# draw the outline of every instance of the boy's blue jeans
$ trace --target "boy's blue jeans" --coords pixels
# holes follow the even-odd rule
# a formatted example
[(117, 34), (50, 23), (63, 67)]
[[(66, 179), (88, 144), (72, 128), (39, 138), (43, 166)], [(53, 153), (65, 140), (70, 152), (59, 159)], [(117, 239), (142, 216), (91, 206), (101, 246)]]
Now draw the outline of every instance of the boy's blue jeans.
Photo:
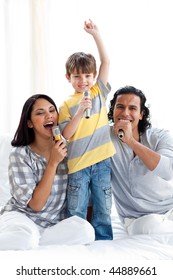
[(88, 204), (90, 196), (91, 194), (92, 212), (92, 218), (91, 223), (94, 227), (95, 231), (96, 240), (112, 240), (113, 236), (110, 213), (111, 213), (112, 199), (112, 194), (110, 180), (110, 158), (86, 168), (74, 173), (69, 174), (67, 191), (67, 199), (68, 215), (71, 216), (76, 215), (82, 218), (86, 219)]

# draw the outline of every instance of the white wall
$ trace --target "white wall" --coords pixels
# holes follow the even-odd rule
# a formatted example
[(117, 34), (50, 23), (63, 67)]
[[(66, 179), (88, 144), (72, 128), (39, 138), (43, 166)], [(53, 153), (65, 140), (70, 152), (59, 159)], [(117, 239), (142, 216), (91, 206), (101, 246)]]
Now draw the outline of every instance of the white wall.
[[(112, 88), (110, 96), (120, 87), (128, 84), (140, 88), (146, 94), (154, 122), (160, 127), (165, 127), (173, 131), (172, 120), (172, 98), (173, 90), (172, 86), (173, 60), (173, 56), (172, 52), (173, 48), (172, 31), (173, 27), (172, 4), (172, 0), (89, 0), (85, 1), (81, 0), (65, 0), (61, 1), (55, 0), (8, 0), (0, 0), (0, 13), (4, 17), (5, 21), (0, 17), (2, 22), (0, 29), (0, 37), (5, 38), (4, 33), (3, 24), (11, 20), (12, 24), (16, 24), (16, 17), (20, 18), (20, 29), (13, 28), (13, 36), (16, 36), (15, 45), (11, 45), (9, 40), (1, 41), (1, 46), (0, 50), (3, 63), (0, 67), (1, 81), (0, 86), (4, 96), (8, 96), (0, 106), (1, 122), (0, 130), (14, 133), (17, 126), (24, 101), (32, 94), (43, 92), (51, 96), (59, 106), (62, 102), (72, 90), (70, 85), (65, 78), (65, 61), (70, 54), (77, 51), (82, 51), (94, 53), (99, 66), (99, 63), (97, 51), (91, 36), (83, 30), (83, 21), (91, 18), (99, 27), (108, 49), (111, 60), (110, 81)], [(11, 50), (11, 70), (6, 71), (11, 75), (9, 80), (4, 75), (4, 70), (8, 61), (3, 59), (2, 50), (2, 46), (4, 51), (5, 43)], [(29, 5), (32, 3), (32, 7), (38, 8), (35, 19), (29, 27), (27, 23), (28, 19), (28, 14), (33, 12)], [(8, 2), (8, 7), (7, 12), (11, 6), (11, 14), (4, 14), (4, 4)], [(14, 5), (20, 4), (20, 13), (17, 14), (18, 8), (14, 11)], [(38, 46), (41, 41), (42, 52), (33, 46)], [(37, 24), (38, 29), (32, 32), (33, 24)], [(26, 41), (31, 37), (32, 39), (32, 44)], [(25, 36), (19, 36), (19, 32)]]

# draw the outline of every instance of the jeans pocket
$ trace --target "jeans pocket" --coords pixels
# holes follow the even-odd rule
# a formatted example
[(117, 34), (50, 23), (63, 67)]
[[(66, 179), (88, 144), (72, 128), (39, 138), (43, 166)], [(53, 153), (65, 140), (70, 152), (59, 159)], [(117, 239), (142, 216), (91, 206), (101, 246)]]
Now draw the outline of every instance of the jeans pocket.
[(111, 162), (109, 157), (108, 159), (106, 159), (102, 161), (103, 165), (107, 166), (105, 167), (108, 168), (110, 169), (111, 167)]
[(77, 207), (78, 203), (79, 191), (80, 187), (78, 186), (73, 185), (69, 184), (67, 188), (67, 201), (68, 209), (75, 210)]
[(110, 186), (109, 187), (105, 187), (104, 189), (105, 199), (106, 204), (106, 208), (108, 211), (109, 213), (111, 211), (112, 203), (112, 190)]

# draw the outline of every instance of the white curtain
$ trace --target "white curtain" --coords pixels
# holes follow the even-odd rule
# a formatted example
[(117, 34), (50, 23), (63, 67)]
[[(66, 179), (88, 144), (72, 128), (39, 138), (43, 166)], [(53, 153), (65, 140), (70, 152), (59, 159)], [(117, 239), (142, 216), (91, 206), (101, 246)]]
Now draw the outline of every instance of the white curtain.
[(173, 28), (172, 5), (172, 0), (103, 0), (62, 0), (0, 0), (0, 91), (1, 95), (0, 110), (0, 133), (14, 133), (17, 127), (23, 104), (30, 95), (37, 93), (45, 93), (51, 96), (59, 106), (64, 99), (72, 92), (72, 88), (65, 78), (65, 61), (70, 54), (77, 51), (85, 51), (94, 54), (99, 66), (99, 60), (96, 47), (90, 35), (83, 30), (83, 21), (91, 18), (99, 27), (106, 44), (111, 59), (110, 80), (112, 88), (109, 100), (115, 91), (120, 87), (128, 84), (140, 88), (146, 95), (149, 103), (153, 121), (157, 126), (167, 128), (173, 131), (172, 120), (172, 100), (173, 90), (172, 86), (173, 62), (173, 47), (172, 32)]
[(1, 120), (0, 131), (5, 132), (10, 132), (12, 129), (13, 123), (17, 124), (16, 120), (19, 118), (21, 107), (24, 101), (31, 91), (31, 58), (30, 33), (31, 29), (30, 22), (30, 15), (29, 0), (22, 0), (18, 1), (14, 0), (0, 0), (0, 22), (0, 35), (1, 39), (0, 50), (0, 78), (1, 76), (0, 83), (1, 100), (0, 107), (0, 118)]

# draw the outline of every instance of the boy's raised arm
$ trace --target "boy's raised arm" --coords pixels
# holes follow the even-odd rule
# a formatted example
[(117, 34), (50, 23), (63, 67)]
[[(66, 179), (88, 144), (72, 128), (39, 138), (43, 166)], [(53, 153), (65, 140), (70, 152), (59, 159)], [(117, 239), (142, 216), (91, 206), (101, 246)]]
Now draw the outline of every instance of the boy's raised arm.
[(104, 44), (99, 30), (97, 26), (90, 20), (88, 21), (90, 22), (85, 21), (84, 24), (84, 30), (93, 36), (94, 39), (97, 47), (100, 59), (100, 63), (101, 62), (98, 74), (98, 78), (102, 81), (104, 85), (106, 85), (108, 81), (109, 70), (110, 64), (110, 60)]

